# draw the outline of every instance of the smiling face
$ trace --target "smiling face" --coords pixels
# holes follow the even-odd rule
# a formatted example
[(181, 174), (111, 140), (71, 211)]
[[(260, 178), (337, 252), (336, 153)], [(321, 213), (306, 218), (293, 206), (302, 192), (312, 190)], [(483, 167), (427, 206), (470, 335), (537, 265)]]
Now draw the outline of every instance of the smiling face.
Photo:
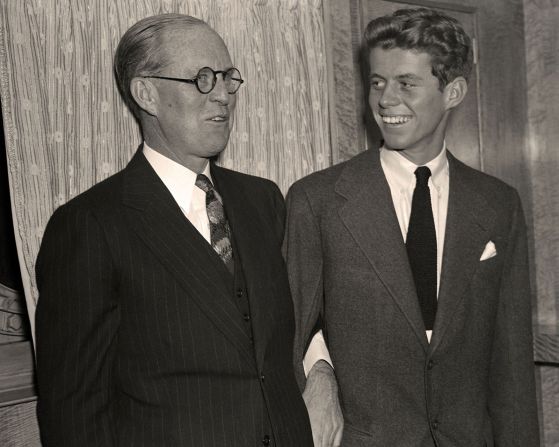
[[(217, 83), (209, 94), (201, 94), (195, 85), (169, 80), (149, 78), (142, 78), (138, 81), (140, 98), (148, 99), (143, 108), (147, 113), (142, 123), (144, 137), (149, 145), (161, 153), (196, 172), (201, 172), (205, 166), (208, 159), (217, 155), (226, 147), (233, 122), (233, 114), (236, 103), (236, 95), (227, 94), (221, 73), (217, 74)], [(163, 60), (163, 67), (157, 75), (179, 78), (195, 78), (199, 70), (204, 67), (209, 67), (216, 71), (229, 69), (233, 66), (227, 49), (221, 38), (211, 28), (204, 26), (197, 26), (189, 29), (182, 27), (167, 31), (162, 37), (162, 54), (158, 55)]]
[(427, 53), (395, 48), (385, 50), (376, 46), (369, 53), (370, 77), (369, 105), (384, 138), (384, 144), (387, 149), (398, 150), (411, 161), (419, 165), (424, 164), (436, 157), (442, 148), (450, 109), (456, 105), (452, 100), (453, 83), (448, 84), (441, 92), (438, 79), (432, 74), (431, 58)]

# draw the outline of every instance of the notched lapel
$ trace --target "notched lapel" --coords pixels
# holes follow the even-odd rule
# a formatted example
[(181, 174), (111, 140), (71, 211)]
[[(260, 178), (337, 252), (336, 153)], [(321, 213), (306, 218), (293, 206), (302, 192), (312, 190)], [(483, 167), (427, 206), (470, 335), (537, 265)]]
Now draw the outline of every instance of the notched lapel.
[(496, 218), (494, 210), (489, 206), (485, 199), (476, 192), (476, 184), (468, 181), (467, 168), (448, 152), (449, 164), (449, 196), (444, 248), (437, 314), (430, 349), (435, 350), (439, 345), (452, 319), (453, 315), (464, 296), (472, 277), (479, 265), (480, 256), (490, 238), (490, 233), (495, 223)]
[(129, 224), (139, 237), (149, 248), (157, 259), (167, 268), (188, 294), (216, 326), (245, 356), (249, 361), (253, 362), (249, 340), (242, 326), (238, 310), (231, 298), (231, 291), (222, 277), (226, 269), (218, 256), (214, 256), (212, 248), (186, 218), (169, 192), (142, 154), (138, 152), (127, 168), (123, 193), (123, 202)]
[(407, 319), (416, 334), (421, 345), (427, 352), (428, 344), (411, 271), (388, 184), (381, 166), (378, 151), (369, 150), (348, 163), (336, 185), (336, 192), (348, 200), (339, 210), (340, 217), (358, 245), (363, 251), (374, 270)]

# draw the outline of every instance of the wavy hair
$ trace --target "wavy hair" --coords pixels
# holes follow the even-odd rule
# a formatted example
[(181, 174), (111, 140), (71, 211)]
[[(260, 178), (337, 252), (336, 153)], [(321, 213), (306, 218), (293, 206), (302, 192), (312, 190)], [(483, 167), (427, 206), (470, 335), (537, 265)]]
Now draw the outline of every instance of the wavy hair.
[(368, 55), (373, 48), (389, 49), (396, 48), (427, 53), (431, 56), (432, 73), (439, 80), (439, 87), (441, 91), (446, 85), (457, 77), (461, 76), (468, 80), (473, 64), (473, 55), (471, 39), (457, 20), (434, 10), (426, 8), (419, 8), (415, 9), (401, 9), (390, 15), (383, 16), (373, 20), (367, 25), (364, 35), (364, 46)]

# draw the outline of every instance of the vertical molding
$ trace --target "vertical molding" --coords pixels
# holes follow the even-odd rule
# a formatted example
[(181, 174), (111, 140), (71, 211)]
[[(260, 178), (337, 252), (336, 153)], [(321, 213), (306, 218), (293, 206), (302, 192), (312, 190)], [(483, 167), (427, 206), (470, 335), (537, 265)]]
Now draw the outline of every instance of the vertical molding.
[(363, 120), (364, 102), (360, 76), (359, 53), (362, 31), (361, 22), (362, 18), (360, 0), (325, 0), (325, 26), (329, 92), (328, 100), (331, 135), (332, 157), (333, 165), (346, 160), (364, 150), (366, 146), (365, 129)]
[[(527, 134), (525, 156), (531, 180), (531, 199), (533, 211), (531, 225), (534, 244), (532, 261), (537, 301), (536, 326), (536, 341), (545, 339), (547, 333), (555, 334), (555, 344), (547, 343), (555, 350), (546, 356), (548, 362), (552, 355), (558, 356), (557, 341), (559, 334), (559, 233), (559, 181), (557, 174), (559, 167), (559, 153), (556, 148), (559, 137), (559, 129), (557, 125), (559, 112), (559, 37), (557, 30), (559, 26), (559, 2), (547, 0), (523, 0), (527, 87)], [(548, 363), (537, 366), (538, 383), (540, 387), (542, 442), (546, 447), (559, 446), (559, 366)]]
[(533, 226), (535, 245), (536, 286), (538, 301), (538, 323), (545, 325), (559, 325), (559, 231), (559, 180), (557, 173), (559, 166), (559, 153), (556, 148), (559, 137), (559, 129), (557, 125), (559, 112), (559, 35), (556, 31), (559, 26), (559, 3), (542, 0), (524, 0), (527, 78), (527, 120), (528, 124), (526, 158), (532, 184)]

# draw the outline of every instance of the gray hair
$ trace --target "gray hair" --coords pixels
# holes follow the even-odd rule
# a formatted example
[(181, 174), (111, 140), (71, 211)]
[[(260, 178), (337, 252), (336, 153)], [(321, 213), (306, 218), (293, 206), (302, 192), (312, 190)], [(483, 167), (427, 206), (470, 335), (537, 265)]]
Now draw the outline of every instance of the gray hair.
[(166, 64), (162, 56), (162, 36), (167, 32), (182, 27), (190, 27), (209, 26), (206, 22), (194, 17), (181, 14), (172, 13), (156, 15), (144, 18), (130, 27), (122, 37), (117, 47), (114, 59), (114, 72), (118, 88), (125, 102), (135, 117), (139, 119), (141, 110), (130, 93), (130, 81), (137, 76), (145, 76), (156, 74)]

